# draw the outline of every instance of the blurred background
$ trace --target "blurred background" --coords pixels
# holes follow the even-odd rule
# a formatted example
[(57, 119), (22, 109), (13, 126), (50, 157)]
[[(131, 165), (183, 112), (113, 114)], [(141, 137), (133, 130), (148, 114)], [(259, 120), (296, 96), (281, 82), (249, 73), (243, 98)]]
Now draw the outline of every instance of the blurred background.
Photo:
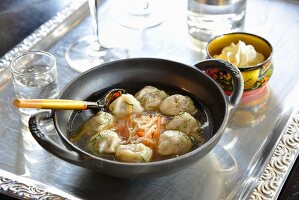
[(61, 9), (66, 5), (72, 1), (70, 0), (1, 0), (0, 5), (0, 43), (1, 41), (0, 50), (0, 56), (4, 55), (8, 51), (13, 48), (16, 44), (20, 42), (27, 36), (57, 13)]

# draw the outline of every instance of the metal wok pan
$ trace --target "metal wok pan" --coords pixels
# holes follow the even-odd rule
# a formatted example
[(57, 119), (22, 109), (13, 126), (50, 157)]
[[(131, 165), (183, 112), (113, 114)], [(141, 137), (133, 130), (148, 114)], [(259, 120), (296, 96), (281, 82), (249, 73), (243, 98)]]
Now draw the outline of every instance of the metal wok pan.
[[(33, 136), (40, 145), (45, 149), (56, 156), (72, 164), (117, 177), (128, 178), (146, 178), (157, 177), (177, 172), (184, 169), (204, 156), (215, 146), (220, 139), (224, 131), (230, 114), (238, 104), (241, 98), (243, 91), (243, 81), (240, 71), (225, 61), (215, 60), (207, 60), (199, 63), (194, 67), (172, 61), (153, 58), (133, 58), (108, 63), (94, 68), (82, 74), (71, 82), (62, 92), (59, 98), (64, 99), (71, 99), (82, 100), (99, 97), (96, 95), (115, 87), (120, 87), (129, 90), (141, 89), (144, 85), (165, 86), (173, 88), (188, 94), (199, 102), (207, 109), (211, 116), (212, 120), (210, 124), (213, 128), (210, 133), (206, 133), (206, 142), (201, 146), (186, 154), (165, 160), (147, 163), (126, 163), (95, 156), (83, 150), (69, 141), (69, 128), (83, 122), (85, 117), (73, 120), (74, 111), (70, 110), (58, 110), (50, 112), (46, 111), (38, 113), (31, 117), (29, 121), (29, 128)], [(231, 96), (226, 96), (221, 88), (209, 77), (201, 71), (210, 68), (216, 68), (223, 69), (230, 72), (233, 78), (234, 88)], [(60, 146), (49, 138), (42, 130), (40, 125), (42, 120), (52, 118), (58, 134), (65, 145), (65, 147)]]

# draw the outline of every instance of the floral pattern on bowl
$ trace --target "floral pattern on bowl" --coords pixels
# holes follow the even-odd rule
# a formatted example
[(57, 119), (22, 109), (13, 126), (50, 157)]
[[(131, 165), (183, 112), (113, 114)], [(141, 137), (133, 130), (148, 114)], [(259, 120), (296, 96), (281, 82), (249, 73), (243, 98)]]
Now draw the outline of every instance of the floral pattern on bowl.
[[(268, 81), (272, 75), (273, 71), (273, 65), (270, 63), (272, 62), (268, 62), (263, 65), (263, 67), (257, 69), (244, 71), (240, 70), (243, 76), (244, 82), (244, 92), (254, 90), (259, 88), (265, 85)], [(223, 89), (228, 93), (232, 90), (233, 86), (231, 75), (225, 71), (221, 70), (214, 68), (216, 69), (210, 69), (206, 70), (206, 73), (220, 84)]]

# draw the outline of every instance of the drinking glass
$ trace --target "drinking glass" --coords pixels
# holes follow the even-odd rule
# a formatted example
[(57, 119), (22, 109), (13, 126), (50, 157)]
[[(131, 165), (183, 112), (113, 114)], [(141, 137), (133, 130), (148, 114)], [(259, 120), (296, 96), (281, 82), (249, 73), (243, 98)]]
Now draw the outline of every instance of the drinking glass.
[[(30, 51), (21, 54), (14, 58), (10, 65), (16, 97), (22, 99), (49, 99), (57, 97), (59, 92), (58, 85), (56, 64), (56, 60), (54, 56), (47, 52), (41, 51)], [(27, 124), (30, 116), (31, 115), (38, 111), (37, 109), (21, 108), (19, 110), (21, 114), (21, 119), (24, 124)]]
[(115, 16), (117, 23), (126, 27), (137, 29), (144, 29), (156, 26), (160, 24), (164, 21), (164, 16), (165, 10), (163, 10), (163, 6), (161, 1), (157, 0), (124, 0), (120, 1), (115, 1), (115, 5), (114, 7), (118, 9), (116, 16)]
[(188, 30), (191, 37), (197, 46), (204, 48), (206, 47), (208, 41), (214, 37), (223, 34), (231, 32), (242, 31), (244, 27), (245, 16), (246, 10), (246, 0), (225, 0), (227, 1), (209, 0), (202, 1), (194, 0), (188, 0), (188, 7), (187, 20)]
[(93, 36), (89, 36), (81, 38), (77, 41), (73, 43), (67, 48), (65, 56), (66, 60), (70, 67), (80, 72), (83, 72), (101, 64), (111, 61), (129, 57), (128, 56), (128, 52), (126, 49), (114, 48), (110, 48), (103, 46), (100, 41), (99, 18), (99, 0), (88, 0), (90, 12), (92, 18)]

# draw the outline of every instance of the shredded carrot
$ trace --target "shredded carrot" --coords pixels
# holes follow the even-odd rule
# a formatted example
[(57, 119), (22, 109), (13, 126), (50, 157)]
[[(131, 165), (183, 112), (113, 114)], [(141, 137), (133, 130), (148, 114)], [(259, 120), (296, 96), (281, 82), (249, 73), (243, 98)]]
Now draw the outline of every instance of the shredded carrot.
[(129, 126), (128, 128), (131, 127), (133, 127), (134, 123), (134, 121), (133, 121), (131, 116), (130, 115), (128, 121), (129, 119), (129, 124), (128, 122)]
[(142, 143), (146, 146), (154, 148), (156, 144), (155, 143), (153, 140), (142, 140)]
[(161, 117), (159, 116), (157, 116), (157, 124), (156, 122), (157, 126), (153, 134), (153, 138), (156, 139), (158, 139), (160, 136), (161, 122)]
[[(162, 120), (161, 116), (156, 115), (156, 116), (151, 117), (145, 115), (145, 116), (138, 114), (139, 115), (128, 116), (128, 118), (122, 119), (118, 122), (117, 127), (119, 134), (123, 136), (124, 137), (129, 137), (131, 131), (131, 133), (138, 137), (133, 140), (137, 139), (138, 141), (151, 148), (156, 148), (157, 142), (160, 136), (160, 133), (163, 125), (161, 125), (161, 120)], [(130, 138), (133, 136), (131, 134)]]
[(144, 131), (137, 131), (135, 134), (140, 137), (143, 137), (145, 133)]

